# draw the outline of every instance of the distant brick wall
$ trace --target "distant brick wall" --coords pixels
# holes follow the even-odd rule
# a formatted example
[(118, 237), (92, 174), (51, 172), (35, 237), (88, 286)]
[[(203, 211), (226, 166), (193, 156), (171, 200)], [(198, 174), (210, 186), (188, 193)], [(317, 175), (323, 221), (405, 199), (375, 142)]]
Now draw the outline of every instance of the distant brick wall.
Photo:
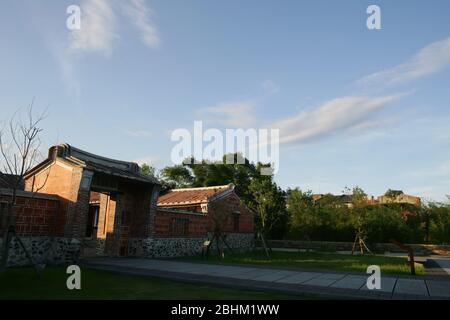
[[(224, 197), (214, 201), (214, 205), (208, 205), (208, 213), (201, 213), (201, 206), (198, 204), (196, 209), (191, 206), (187, 212), (185, 207), (166, 208), (166, 209), (159, 208), (155, 220), (155, 237), (205, 237), (214, 230), (213, 210), (219, 210), (221, 215), (225, 217), (222, 221), (223, 225), (222, 231), (226, 233), (242, 233), (249, 234), (254, 232), (253, 227), (254, 219), (253, 215), (247, 207), (242, 203), (240, 199), (234, 192)], [(175, 223), (174, 219), (178, 219), (178, 227), (184, 223), (183, 219), (187, 222), (188, 228), (184, 235), (180, 233), (176, 226), (172, 225)]]
[[(204, 214), (187, 213), (177, 212), (170, 212), (169, 210), (159, 209), (158, 208), (155, 219), (155, 237), (187, 237), (191, 238), (196, 237), (204, 237), (208, 234), (209, 221), (208, 217)], [(186, 222), (186, 230), (183, 230), (183, 226)]]
[[(27, 197), (25, 194), (16, 198), (16, 204), (13, 209), (16, 232), (21, 235), (33, 236), (48, 235), (63, 235), (66, 222), (66, 215), (64, 210), (61, 210), (60, 201), (55, 197), (46, 198), (41, 195), (34, 199), (30, 193)], [(10, 202), (11, 197), (4, 195), (0, 196), (0, 201), (4, 203)]]
[[(249, 209), (244, 205), (240, 199), (235, 193), (232, 193), (227, 196), (216, 201), (218, 205), (221, 210), (225, 210), (228, 217), (223, 232), (242, 233), (254, 233), (254, 219), (253, 215)], [(235, 217), (236, 213), (239, 219), (237, 227), (235, 224)]]

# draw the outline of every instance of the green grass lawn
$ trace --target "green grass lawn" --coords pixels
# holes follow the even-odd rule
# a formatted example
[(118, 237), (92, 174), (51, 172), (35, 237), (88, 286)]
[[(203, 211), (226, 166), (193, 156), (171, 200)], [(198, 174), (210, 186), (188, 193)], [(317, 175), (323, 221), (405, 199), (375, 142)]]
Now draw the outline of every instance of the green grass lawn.
[[(364, 272), (365, 274), (368, 265), (379, 265), (381, 269), (382, 274), (397, 274), (410, 275), (410, 267), (406, 258), (392, 257), (388, 257), (377, 255), (348, 255), (328, 253), (319, 253), (291, 252), (273, 251), (270, 259), (267, 258), (263, 251), (253, 251), (255, 252), (227, 254), (223, 259), (217, 256), (210, 256), (208, 261), (203, 260), (199, 257), (189, 258), (191, 260), (206, 262), (222, 262), (226, 263), (243, 264), (295, 267), (312, 268), (347, 271)], [(423, 265), (416, 263), (415, 266), (417, 275), (424, 275), (425, 273)]]
[(68, 276), (65, 272), (65, 268), (55, 267), (48, 267), (44, 271), (40, 280), (32, 268), (15, 268), (7, 270), (4, 274), (0, 274), (0, 299), (205, 299), (300, 299), (311, 298), (305, 296), (287, 295), (265, 292), (247, 291), (213, 287), (208, 285), (183, 283), (156, 278), (118, 274), (109, 272), (85, 269), (81, 270), (81, 290), (68, 290), (66, 286), (66, 280)]

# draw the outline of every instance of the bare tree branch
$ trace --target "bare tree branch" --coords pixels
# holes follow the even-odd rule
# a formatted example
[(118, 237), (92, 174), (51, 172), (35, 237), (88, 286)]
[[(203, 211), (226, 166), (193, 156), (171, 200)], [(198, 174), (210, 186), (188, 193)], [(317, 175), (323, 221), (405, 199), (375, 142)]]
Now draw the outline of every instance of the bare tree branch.
[[(0, 271), (5, 269), (8, 257), (9, 241), (10, 229), (14, 234), (15, 219), (14, 210), (16, 203), (17, 193), (27, 173), (37, 164), (40, 153), (41, 142), (39, 136), (42, 131), (40, 125), (46, 116), (46, 111), (35, 118), (33, 110), (34, 98), (26, 113), (27, 120), (23, 121), (19, 116), (20, 109), (15, 112), (9, 121), (7, 127), (0, 128), (0, 151), (3, 170), (0, 171), (0, 176), (11, 193), (6, 212), (4, 217), (0, 217), (0, 221), (7, 221), (0, 226), (0, 233), (3, 233), (3, 238), (1, 250)], [(39, 190), (32, 194), (33, 197)], [(44, 185), (48, 178), (47, 174)]]

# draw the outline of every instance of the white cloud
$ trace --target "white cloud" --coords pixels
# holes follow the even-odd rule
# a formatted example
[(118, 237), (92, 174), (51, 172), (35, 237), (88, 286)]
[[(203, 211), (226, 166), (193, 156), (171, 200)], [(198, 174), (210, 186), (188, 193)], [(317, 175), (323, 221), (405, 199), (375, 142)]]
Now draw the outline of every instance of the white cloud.
[(150, 17), (152, 13), (150, 9), (146, 6), (143, 0), (131, 0), (128, 2), (124, 2), (125, 8), (125, 12), (128, 16), (130, 20), (138, 30), (141, 34), (141, 38), (144, 44), (151, 48), (155, 48), (159, 46), (160, 40), (156, 27), (152, 23)]
[(129, 136), (139, 138), (146, 138), (151, 136), (151, 134), (149, 131), (143, 130), (125, 130), (124, 133)]
[(81, 29), (71, 31), (71, 36), (69, 48), (71, 52), (83, 51), (88, 52), (101, 52), (107, 54), (111, 52), (114, 40), (119, 36), (115, 33), (116, 25), (116, 16), (111, 5), (111, 2), (107, 0), (84, 0), (81, 6)]
[(439, 72), (445, 68), (450, 66), (450, 38), (446, 38), (446, 39), (432, 43), (423, 48), (406, 62), (389, 69), (374, 73), (363, 78), (358, 81), (359, 83), (368, 85), (373, 84), (393, 85), (419, 79)]
[(312, 110), (300, 112), (295, 116), (286, 118), (271, 124), (271, 128), (280, 129), (280, 143), (300, 143), (304, 142), (327, 135), (337, 133), (360, 126), (364, 123), (378, 110), (399, 99), (403, 95), (400, 94), (396, 95), (375, 97), (357, 97), (353, 96), (337, 98), (327, 102)]
[(160, 40), (157, 30), (150, 18), (152, 12), (146, 4), (144, 0), (129, 0), (125, 1), (119, 0), (84, 0), (81, 4), (81, 29), (71, 31), (70, 35), (69, 52), (73, 53), (78, 52), (98, 52), (107, 55), (111, 53), (114, 47), (114, 43), (119, 37), (117, 30), (121, 19), (117, 12), (123, 13), (123, 17), (127, 18), (129, 23), (133, 24), (138, 30), (143, 43), (150, 48), (155, 48), (159, 46)]
[(256, 120), (253, 111), (255, 104), (255, 102), (251, 100), (243, 100), (241, 101), (222, 102), (215, 106), (200, 109), (198, 112), (201, 115), (205, 115), (207, 120), (229, 127), (245, 128), (253, 126), (256, 124)]
[(160, 157), (155, 155), (150, 155), (137, 159), (133, 160), (133, 162), (135, 162), (139, 164), (140, 166), (144, 164), (144, 163), (154, 167), (161, 161)]
[(269, 94), (275, 94), (279, 92), (280, 90), (279, 86), (273, 81), (271, 80), (266, 80), (261, 83), (262, 88)]

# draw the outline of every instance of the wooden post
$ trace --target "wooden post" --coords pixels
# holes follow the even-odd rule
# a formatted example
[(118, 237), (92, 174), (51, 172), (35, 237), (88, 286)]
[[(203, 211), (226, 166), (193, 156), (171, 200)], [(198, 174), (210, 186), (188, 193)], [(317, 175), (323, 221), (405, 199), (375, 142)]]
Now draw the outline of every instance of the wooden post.
[(396, 245), (400, 248), (408, 253), (409, 260), (411, 272), (412, 275), (415, 275), (415, 266), (414, 255), (414, 251), (412, 247), (405, 245), (404, 244), (392, 239), (391, 238), (391, 243), (392, 243)]

